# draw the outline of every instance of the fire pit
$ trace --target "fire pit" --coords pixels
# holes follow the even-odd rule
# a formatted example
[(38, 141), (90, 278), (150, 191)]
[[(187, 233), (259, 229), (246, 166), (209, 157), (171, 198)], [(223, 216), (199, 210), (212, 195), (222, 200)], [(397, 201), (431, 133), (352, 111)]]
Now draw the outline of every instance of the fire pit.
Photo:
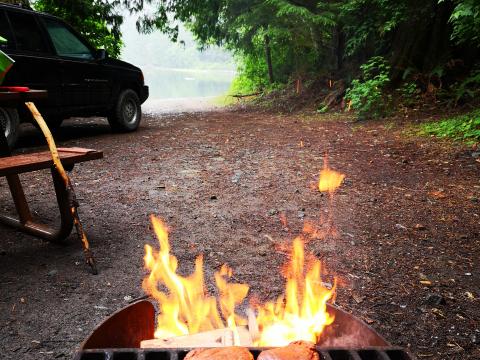
[[(132, 304), (109, 317), (85, 340), (75, 360), (183, 360), (192, 348), (215, 348), (207, 350), (197, 350), (188, 357), (203, 353), (202, 359), (210, 358), (212, 353), (223, 352), (217, 358), (233, 357), (238, 350), (250, 359), (252, 354), (256, 360), (262, 350), (282, 347), (260, 355), (271, 359), (271, 353), (285, 352), (285, 347), (289, 347), (287, 358), (299, 357), (299, 348), (293, 349), (289, 346), (308, 349), (307, 359), (318, 354), (320, 360), (406, 360), (411, 358), (404, 350), (392, 346), (371, 328), (358, 319), (333, 305), (337, 281), (324, 281), (321, 262), (314, 255), (305, 253), (305, 243), (318, 232), (311, 226), (304, 226), (302, 235), (295, 237), (290, 247), (289, 259), (281, 270), (285, 280), (284, 293), (274, 301), (261, 302), (251, 301), (245, 317), (236, 309), (245, 305), (249, 288), (248, 284), (232, 282), (233, 270), (224, 264), (214, 275), (218, 296), (212, 296), (206, 289), (203, 267), (203, 255), (196, 257), (194, 273), (184, 276), (177, 272), (179, 265), (178, 259), (170, 253), (169, 229), (161, 219), (151, 216), (152, 225), (160, 246), (158, 251), (149, 245), (145, 246), (144, 264), (149, 273), (144, 279), (142, 285), (147, 294), (156, 302), (158, 314), (150, 301), (145, 300)], [(329, 169), (327, 162), (320, 174), (319, 190), (329, 192), (331, 201), (335, 190), (342, 182), (344, 175)], [(331, 220), (328, 234), (333, 236)]]
[[(113, 314), (97, 327), (81, 346), (80, 350), (76, 355), (75, 360), (182, 360), (190, 350), (186, 348), (166, 349), (140, 349), (141, 340), (153, 338), (155, 328), (155, 308), (149, 300), (142, 300), (126, 307)], [(335, 322), (327, 328), (316, 348), (322, 360), (408, 360), (413, 358), (401, 348), (391, 346), (387, 341), (370, 327), (355, 317), (332, 305), (328, 305), (328, 312), (335, 316)], [(265, 348), (249, 348), (255, 359), (263, 349)]]

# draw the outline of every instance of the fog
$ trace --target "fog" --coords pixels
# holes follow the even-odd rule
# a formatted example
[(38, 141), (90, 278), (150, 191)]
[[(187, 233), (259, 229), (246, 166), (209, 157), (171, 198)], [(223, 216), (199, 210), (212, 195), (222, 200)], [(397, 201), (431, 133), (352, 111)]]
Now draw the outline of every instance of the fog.
[(212, 106), (216, 98), (227, 93), (235, 74), (235, 65), (231, 55), (226, 51), (219, 48), (210, 48), (200, 52), (191, 34), (182, 27), (179, 36), (179, 42), (173, 44), (167, 36), (159, 32), (155, 32), (151, 34), (139, 34), (135, 27), (135, 18), (126, 16), (122, 29), (124, 46), (122, 50), (121, 59), (140, 67), (144, 74), (146, 83), (150, 89), (150, 97), (143, 106), (144, 112), (159, 112), (201, 110)]

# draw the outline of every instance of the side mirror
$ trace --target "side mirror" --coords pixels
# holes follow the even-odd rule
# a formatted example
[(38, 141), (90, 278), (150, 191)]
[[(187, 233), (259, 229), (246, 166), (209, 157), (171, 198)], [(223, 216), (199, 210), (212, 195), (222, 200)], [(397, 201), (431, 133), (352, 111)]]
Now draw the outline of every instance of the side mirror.
[(108, 56), (108, 54), (106, 50), (104, 49), (97, 49), (95, 54), (95, 58), (98, 60), (103, 60), (107, 58)]

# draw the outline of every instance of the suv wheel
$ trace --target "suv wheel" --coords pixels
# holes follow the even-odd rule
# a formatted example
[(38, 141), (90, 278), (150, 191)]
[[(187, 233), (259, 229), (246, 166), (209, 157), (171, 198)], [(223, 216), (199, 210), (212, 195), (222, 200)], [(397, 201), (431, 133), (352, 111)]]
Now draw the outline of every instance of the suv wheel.
[(19, 120), (19, 116), (17, 110), (13, 108), (4, 108), (0, 107), (0, 121), (1, 127), (0, 129), (4, 130), (7, 141), (10, 148), (13, 148), (18, 138), (20, 121)]
[(136, 92), (130, 89), (128, 89), (121, 92), (111, 113), (108, 117), (109, 123), (113, 130), (125, 132), (133, 131), (137, 129), (141, 120), (141, 108), (140, 101)]

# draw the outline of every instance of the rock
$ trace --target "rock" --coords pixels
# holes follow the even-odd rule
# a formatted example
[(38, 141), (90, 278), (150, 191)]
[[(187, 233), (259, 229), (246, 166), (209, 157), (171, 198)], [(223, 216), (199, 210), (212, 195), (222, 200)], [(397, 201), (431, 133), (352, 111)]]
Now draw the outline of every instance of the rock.
[(475, 151), (471, 153), (471, 156), (475, 159), (480, 158), (480, 151)]
[(444, 305), (446, 304), (446, 300), (445, 299), (442, 295), (434, 293), (431, 293), (427, 295), (424, 301), (424, 304), (432, 305), (436, 306), (440, 305)]
[(427, 228), (423, 225), (421, 224), (417, 224), (413, 227), (417, 230), (424, 230)]
[(57, 274), (58, 272), (58, 270), (54, 269), (50, 271), (46, 274), (49, 276), (52, 276)]
[(232, 182), (236, 184), (237, 183), (239, 182), (242, 175), (243, 175), (243, 171), (239, 170), (236, 170), (235, 169), (234, 174), (231, 179)]

